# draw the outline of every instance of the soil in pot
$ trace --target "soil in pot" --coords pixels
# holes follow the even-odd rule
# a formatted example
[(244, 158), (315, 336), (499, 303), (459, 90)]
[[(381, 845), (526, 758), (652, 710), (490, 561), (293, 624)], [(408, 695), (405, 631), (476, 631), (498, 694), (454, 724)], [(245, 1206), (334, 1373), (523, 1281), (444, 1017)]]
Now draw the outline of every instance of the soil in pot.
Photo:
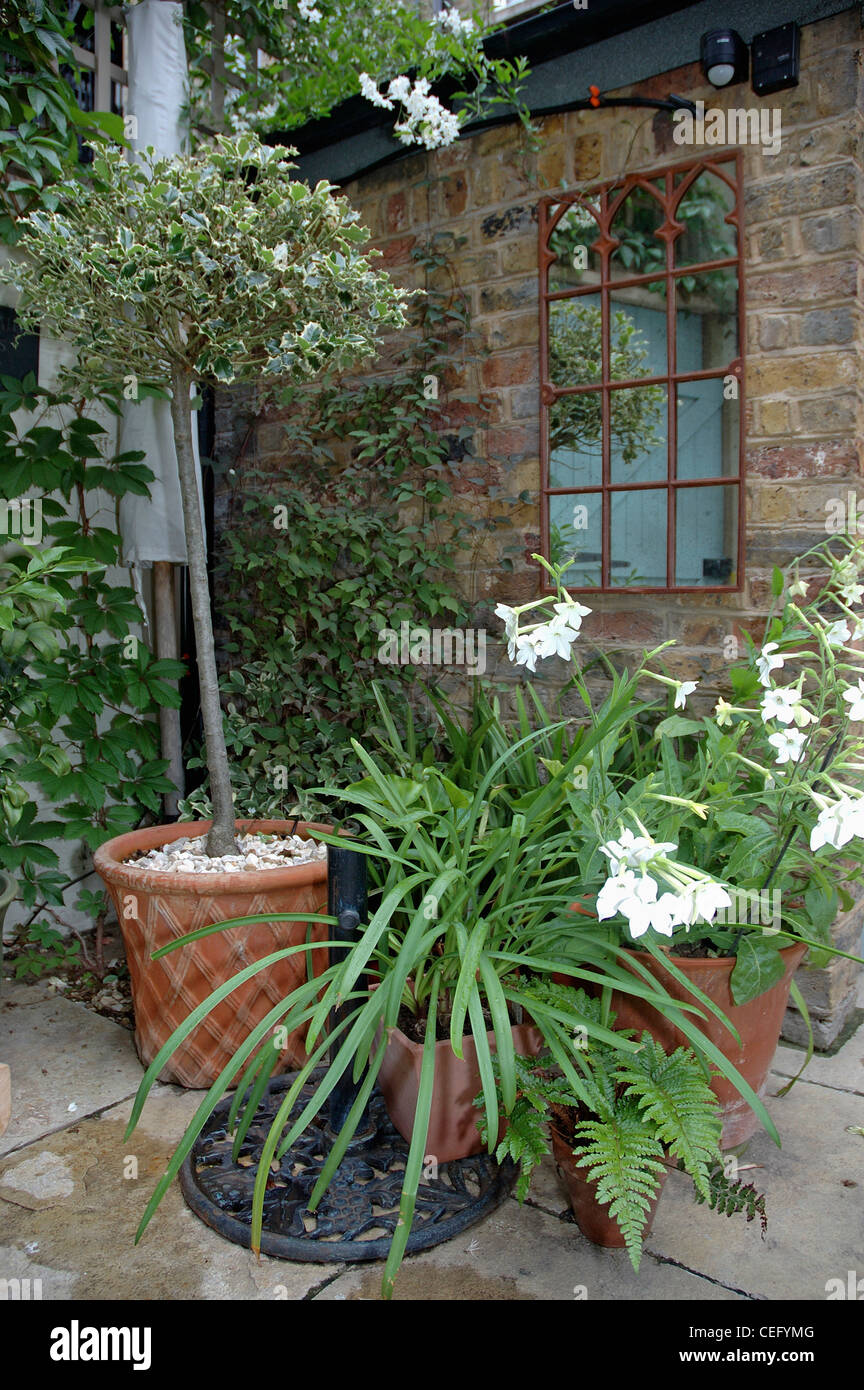
[[(327, 912), (326, 858), (280, 868), (216, 873), (170, 872), (138, 867), (131, 858), (180, 839), (206, 835), (210, 821), (152, 827), (115, 838), (98, 848), (93, 861), (113, 901), (125, 942), (135, 1014), (135, 1043), (142, 1062), (149, 1064), (176, 1028), (212, 991), (246, 966), (274, 951), (306, 941), (307, 922), (264, 922), (211, 935), (153, 962), (152, 952), (198, 928), (236, 917), (271, 912), (299, 914)], [(228, 995), (196, 1028), (166, 1063), (159, 1078), (191, 1088), (210, 1086), (257, 1023), (306, 978), (306, 954), (301, 951), (266, 968)], [(283, 821), (237, 821), (237, 831), (309, 837), (330, 826)], [(289, 1036), (278, 1069), (287, 1070), (305, 1058), (302, 1031)], [(312, 952), (316, 974), (327, 966), (327, 951)], [(327, 927), (312, 924), (310, 940), (326, 940)]]
[[(785, 963), (784, 977), (769, 990), (745, 1004), (736, 1004), (731, 994), (730, 979), (736, 957), (717, 958), (673, 955), (675, 965), (723, 1011), (740, 1035), (740, 1047), (724, 1024), (711, 1013), (704, 1020), (693, 1016), (693, 1021), (731, 1062), (761, 1098), (765, 1095), (770, 1068), (778, 1042), (793, 976), (808, 948), (802, 943), (796, 943), (780, 951)], [(613, 992), (611, 1003), (618, 1029), (648, 1030), (667, 1052), (681, 1046), (692, 1046), (688, 1038), (658, 1011), (634, 996)], [(749, 1140), (759, 1127), (758, 1117), (730, 1081), (718, 1074), (711, 1085), (723, 1108), (722, 1148), (735, 1148)], [(652, 973), (674, 999), (698, 1005), (699, 1001), (647, 952), (634, 951), (633, 956)]]
[[(482, 1088), (474, 1040), (470, 1035), (463, 1038), (463, 1058), (456, 1058), (448, 1038), (435, 1043), (435, 1072), (429, 1125), (425, 1153), (440, 1163), (479, 1153), (483, 1148), (473, 1101)], [(404, 1138), (411, 1139), (418, 1096), (423, 1043), (411, 1040), (399, 1027), (389, 1031), (387, 1050), (377, 1079), (391, 1119)], [(513, 1025), (514, 1048), (518, 1054), (534, 1056), (542, 1049), (542, 1034), (529, 1023)], [(491, 1030), (487, 1035), (492, 1051), (496, 1050), (494, 1034)], [(505, 1132), (506, 1122), (502, 1122), (498, 1140)]]

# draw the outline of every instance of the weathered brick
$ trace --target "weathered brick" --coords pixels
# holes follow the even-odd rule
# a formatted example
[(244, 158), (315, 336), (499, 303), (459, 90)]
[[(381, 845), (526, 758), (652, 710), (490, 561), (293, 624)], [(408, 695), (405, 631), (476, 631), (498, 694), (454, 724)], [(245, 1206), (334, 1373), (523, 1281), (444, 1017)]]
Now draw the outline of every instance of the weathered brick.
[(633, 610), (606, 611), (602, 612), (595, 610), (585, 621), (585, 633), (589, 640), (622, 641), (645, 645), (662, 641), (665, 635), (665, 620), (659, 613)]
[(469, 175), (467, 169), (455, 170), (442, 180), (438, 186), (439, 205), (440, 211), (444, 218), (459, 216), (465, 211), (469, 195)]
[(764, 350), (768, 351), (779, 348), (785, 348), (794, 345), (796, 337), (795, 322), (790, 314), (763, 314), (750, 316), (756, 327), (758, 345)]
[(502, 273), (506, 275), (518, 274), (530, 271), (539, 276), (538, 261), (538, 248), (536, 230), (534, 234), (502, 243), (499, 254)]
[(382, 254), (380, 264), (387, 267), (405, 263), (409, 260), (410, 254), (417, 242), (417, 238), (413, 236), (405, 236), (385, 242), (380, 247)]
[(538, 280), (536, 275), (521, 281), (502, 283), (481, 288), (479, 299), (480, 313), (484, 315), (518, 309), (537, 302), (538, 296)]
[(748, 280), (748, 295), (752, 306), (764, 305), (769, 306), (814, 302), (818, 303), (838, 299), (855, 300), (858, 270), (855, 260), (817, 262), (808, 266), (805, 275), (800, 271), (764, 272), (758, 269), (753, 271)]
[(856, 334), (856, 315), (849, 305), (825, 310), (815, 310), (807, 312), (801, 316), (801, 341), (803, 345), (847, 344), (854, 341)]
[(406, 190), (400, 190), (390, 195), (387, 200), (386, 207), (385, 224), (387, 232), (394, 233), (406, 228), (408, 224), (408, 198)]
[(729, 622), (703, 616), (698, 618), (676, 623), (676, 637), (682, 647), (704, 648), (702, 647), (722, 648), (729, 638), (736, 635)]
[[(482, 333), (485, 344), (491, 351), (498, 351), (537, 342), (539, 334), (538, 318), (536, 313), (503, 314), (484, 319), (478, 318), (475, 322), (476, 329)], [(535, 360), (532, 374), (536, 375), (538, 368)]]
[(511, 353), (500, 353), (487, 359), (482, 365), (482, 378), (485, 386), (490, 387), (505, 385), (517, 385), (530, 382), (536, 378), (538, 367), (537, 352), (523, 350)]
[(748, 389), (754, 396), (779, 394), (783, 392), (814, 392), (854, 383), (858, 373), (857, 359), (851, 354), (838, 352), (829, 352), (820, 354), (792, 355), (757, 359), (748, 365)]
[(860, 468), (858, 452), (854, 444), (831, 442), (824, 444), (792, 444), (780, 446), (770, 446), (750, 451), (747, 455), (747, 470), (749, 474), (770, 478), (798, 478), (824, 476), (857, 476)]
[(596, 133), (584, 134), (584, 116), (582, 112), (568, 113), (565, 122), (565, 127), (570, 144), (574, 182), (581, 183), (588, 180), (597, 179), (602, 176), (603, 146), (602, 136)]
[(512, 417), (518, 419), (537, 416), (539, 412), (539, 386), (535, 384), (515, 389), (510, 394), (510, 405)]
[(829, 397), (800, 401), (799, 406), (802, 430), (810, 434), (835, 434), (848, 433), (855, 430), (858, 413), (858, 400), (852, 395), (835, 395)]
[(760, 433), (764, 435), (784, 435), (789, 433), (790, 425), (788, 402), (778, 400), (763, 400), (758, 403), (758, 416)]
[(861, 214), (851, 207), (833, 209), (815, 216), (805, 217), (800, 220), (800, 231), (804, 251), (822, 255), (837, 251), (855, 249), (857, 242), (857, 225)]
[(537, 219), (537, 204), (521, 204), (490, 214), (482, 220), (480, 227), (482, 240), (489, 241), (519, 233), (535, 224)]
[(523, 426), (512, 426), (508, 428), (493, 428), (485, 430), (485, 451), (488, 456), (497, 460), (504, 457), (514, 457), (524, 454), (528, 449), (537, 450), (538, 436), (536, 431), (530, 431)]
[(756, 256), (766, 261), (782, 261), (790, 258), (793, 249), (794, 225), (787, 222), (769, 225), (758, 230), (754, 238)]

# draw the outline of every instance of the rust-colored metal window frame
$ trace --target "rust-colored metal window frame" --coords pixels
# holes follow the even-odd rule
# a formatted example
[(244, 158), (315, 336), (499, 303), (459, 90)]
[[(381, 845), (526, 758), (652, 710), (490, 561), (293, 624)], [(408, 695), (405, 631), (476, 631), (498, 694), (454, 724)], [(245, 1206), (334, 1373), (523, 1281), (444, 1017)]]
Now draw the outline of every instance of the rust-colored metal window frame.
[[(697, 594), (741, 592), (744, 584), (745, 530), (744, 526), (745, 466), (744, 352), (745, 342), (744, 258), (742, 216), (742, 157), (740, 151), (725, 151), (600, 182), (585, 190), (544, 195), (538, 203), (540, 364), (541, 554), (550, 559), (550, 499), (555, 496), (601, 496), (601, 585), (567, 586), (575, 593), (693, 593)], [(681, 382), (731, 377), (737, 380), (739, 414), (737, 474), (685, 480), (677, 478), (677, 417), (672, 405)], [(710, 487), (738, 488), (736, 583), (676, 585), (676, 496), (681, 488)], [(679, 278), (727, 268), (736, 270), (738, 353), (725, 367), (677, 372), (677, 297), (669, 292)], [(611, 482), (610, 396), (613, 390), (655, 385), (667, 387), (667, 479), (641, 482)], [(611, 501), (613, 494), (652, 490), (666, 493), (666, 585), (611, 585)], [(662, 281), (666, 283), (666, 373), (632, 379), (611, 378), (610, 300), (614, 291)], [(601, 396), (601, 483), (574, 487), (549, 487), (549, 410), (563, 396), (592, 392)], [(601, 304), (601, 379), (564, 388), (551, 382), (549, 362), (549, 304), (599, 293)], [(734, 192), (734, 205), (724, 219), (736, 230), (736, 254), (718, 259), (676, 267), (674, 245), (687, 228), (674, 217), (683, 198), (702, 173), (714, 174)], [(628, 276), (610, 276), (610, 256), (621, 244), (609, 230), (616, 215), (634, 189), (641, 187), (657, 198), (656, 182), (663, 179), (665, 192), (660, 202), (665, 211), (665, 222), (654, 234), (665, 243), (666, 266)], [(600, 215), (598, 234), (590, 249), (601, 258), (600, 281), (575, 289), (549, 290), (549, 268), (557, 259), (548, 239), (568, 207), (575, 205), (589, 206)], [(543, 585), (548, 592), (549, 581), (544, 572)]]

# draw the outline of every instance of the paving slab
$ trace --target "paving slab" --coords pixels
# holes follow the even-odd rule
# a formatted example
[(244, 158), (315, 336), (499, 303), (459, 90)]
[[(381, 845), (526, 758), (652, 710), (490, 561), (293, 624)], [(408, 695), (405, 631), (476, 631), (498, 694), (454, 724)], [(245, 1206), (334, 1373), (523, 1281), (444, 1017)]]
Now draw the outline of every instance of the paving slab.
[(342, 1267), (292, 1264), (263, 1257), (259, 1261), (250, 1251), (224, 1240), (191, 1213), (184, 1204), (178, 1185), (173, 1183), (138, 1247), (133, 1240), (148, 1199), (201, 1097), (172, 1087), (157, 1087), (145, 1108), (143, 1122), (128, 1141), (123, 1138), (130, 1107), (128, 1101), (30, 1144), (0, 1161), (0, 1278), (40, 1278), (42, 1299), (106, 1300), (302, 1300)]
[(11, 1120), (0, 1140), (0, 1154), (9, 1152), (130, 1096), (137, 1088), (144, 1071), (135, 1052), (131, 1033), (79, 1004), (58, 996), (31, 1003), (12, 997), (7, 1000), (5, 987), (0, 1006), (0, 1059), (11, 1067)]
[[(603, 1250), (584, 1239), (574, 1222), (556, 1218), (537, 1208), (521, 1207), (512, 1197), (497, 1211), (450, 1242), (406, 1259), (397, 1278), (394, 1299), (431, 1301), (575, 1301), (660, 1299), (666, 1301), (741, 1301), (741, 1295), (665, 1262), (644, 1255), (639, 1275), (633, 1270), (625, 1250)], [(384, 1265), (352, 1266), (313, 1296), (317, 1300), (378, 1300)]]
[(864, 1098), (802, 1081), (785, 1098), (768, 1100), (768, 1108), (781, 1134), (782, 1146), (779, 1150), (764, 1131), (755, 1136), (739, 1159), (740, 1175), (765, 1194), (768, 1224), (766, 1238), (761, 1237), (758, 1220), (749, 1225), (743, 1215), (725, 1217), (693, 1202), (692, 1185), (683, 1174), (673, 1173), (667, 1182), (647, 1248), (653, 1253), (676, 1261), (724, 1284), (743, 1289), (757, 1299), (824, 1300), (826, 1281), (855, 1269), (864, 1272), (864, 1138), (853, 1129), (864, 1124)]

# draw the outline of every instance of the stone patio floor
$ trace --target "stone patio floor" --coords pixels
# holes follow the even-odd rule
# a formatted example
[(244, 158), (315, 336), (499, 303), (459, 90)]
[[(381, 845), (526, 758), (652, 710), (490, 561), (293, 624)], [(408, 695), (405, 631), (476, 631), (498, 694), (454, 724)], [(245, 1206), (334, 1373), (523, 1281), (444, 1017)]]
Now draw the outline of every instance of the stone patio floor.
[[(145, 1204), (202, 1094), (159, 1085), (147, 1102), (138, 1131), (125, 1143), (123, 1131), (142, 1072), (128, 1031), (49, 990), (48, 985), (4, 981), (0, 994), (0, 1058), (12, 1067), (12, 1121), (0, 1140), (0, 1279), (40, 1279), (43, 1300), (377, 1299), (383, 1265), (301, 1265), (262, 1257), (221, 1239), (188, 1210), (175, 1182), (138, 1247), (132, 1241)], [(864, 1269), (864, 1025), (832, 1056), (817, 1056), (788, 1095), (767, 1102), (784, 1141), (781, 1151), (760, 1131), (740, 1161), (767, 1199), (768, 1235), (740, 1216), (726, 1218), (692, 1202), (690, 1181), (674, 1172), (667, 1183), (638, 1276), (624, 1253), (592, 1247), (575, 1225), (551, 1161), (535, 1177), (530, 1198), (521, 1208), (514, 1197), (459, 1238), (404, 1262), (394, 1296), (407, 1300), (826, 1300), (826, 1282)], [(780, 1045), (768, 1089), (770, 1098), (801, 1066), (802, 1052)]]

